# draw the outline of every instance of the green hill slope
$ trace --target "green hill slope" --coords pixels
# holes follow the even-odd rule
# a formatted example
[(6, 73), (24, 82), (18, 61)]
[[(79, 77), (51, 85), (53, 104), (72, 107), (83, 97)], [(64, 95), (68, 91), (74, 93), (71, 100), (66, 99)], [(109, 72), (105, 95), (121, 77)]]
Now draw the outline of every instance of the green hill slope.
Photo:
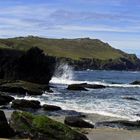
[(51, 56), (62, 57), (70, 58), (76, 60), (78, 60), (82, 58), (98, 59), (103, 60), (114, 59), (123, 58), (127, 58), (134, 59), (132, 58), (136, 56), (130, 55), (129, 55), (121, 51), (111, 47), (110, 45), (101, 41), (97, 39), (82, 38), (76, 39), (53, 39), (43, 38), (37, 37), (30, 36), (26, 37), (22, 37), (7, 39), (0, 39), (0, 47), (3, 48), (8, 48), (12, 49), (25, 50), (25, 51), (32, 47), (38, 47), (44, 50), (44, 52)]

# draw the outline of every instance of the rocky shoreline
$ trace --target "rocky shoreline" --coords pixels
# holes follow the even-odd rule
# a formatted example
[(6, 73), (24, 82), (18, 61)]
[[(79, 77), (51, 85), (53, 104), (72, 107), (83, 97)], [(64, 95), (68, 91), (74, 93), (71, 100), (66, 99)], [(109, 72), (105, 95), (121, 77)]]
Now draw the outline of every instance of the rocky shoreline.
[[(7, 81), (1, 79), (0, 88), (0, 100), (2, 119), (1, 117), (2, 124), (2, 129), (6, 124), (6, 130), (0, 134), (0, 137), (7, 138), (29, 138), (34, 140), (35, 138), (42, 140), (49, 135), (50, 139), (57, 139), (66, 140), (64, 139), (76, 140), (81, 139), (86, 140), (91, 131), (94, 131), (98, 129), (102, 130), (104, 129), (131, 130), (140, 131), (140, 121), (131, 122), (133, 121), (124, 120), (117, 118), (110, 117), (93, 114), (87, 114), (74, 111), (70, 110), (64, 110), (58, 106), (46, 104), (42, 105), (39, 101), (35, 100), (14, 99), (13, 95), (23, 95), (23, 97), (28, 94), (36, 96), (41, 95), (44, 91), (53, 92), (48, 86), (48, 85), (33, 83), (25, 81), (17, 80), (11, 80)], [(70, 137), (65, 136), (65, 130), (61, 129), (59, 133), (64, 133), (59, 137), (53, 137), (51, 133), (57, 133), (60, 129), (50, 124), (50, 126), (46, 125), (44, 128), (44, 122), (40, 124), (36, 124), (41, 128), (32, 128), (30, 117), (33, 119), (38, 115), (44, 120), (48, 123), (48, 119), (54, 124), (58, 122), (58, 125), (62, 126), (67, 129), (68, 133), (70, 133)], [(85, 83), (81, 84), (76, 84), (68, 85), (67, 90), (86, 90), (89, 88), (95, 89), (100, 88), (109, 88), (101, 85), (93, 85)], [(124, 100), (137, 100), (130, 97), (125, 97)], [(129, 84), (138, 84), (140, 81), (135, 81)], [(20, 121), (18, 122), (19, 126), (15, 126), (18, 117)], [(5, 118), (3, 111), (5, 112), (8, 123)], [(50, 127), (53, 127), (52, 131), (49, 131)], [(25, 125), (23, 128), (20, 126), (24, 124)], [(92, 120), (92, 123), (91, 123), (87, 120)], [(22, 130), (21, 132), (17, 132), (17, 130)], [(12, 125), (10, 124), (12, 119)], [(42, 128), (46, 130), (41, 130)], [(5, 134), (3, 133), (9, 131)], [(9, 133), (9, 135), (6, 134)]]
[(76, 70), (78, 71), (85, 70), (109, 70), (126, 71), (139, 71), (140, 69), (140, 59), (138, 58), (134, 55), (130, 55), (130, 57), (126, 58), (122, 58), (112, 59), (104, 60), (98, 59), (92, 58), (94, 59), (88, 58), (90, 59), (86, 58), (82, 58), (79, 60), (74, 60), (69, 58), (65, 58), (61, 57), (62, 58), (56, 58), (56, 61), (61, 64), (61, 63), (65, 63), (70, 65), (71, 66)]
[[(19, 95), (25, 97), (26, 95), (35, 96), (42, 96), (42, 94), (48, 94), (50, 91), (53, 95), (53, 91), (50, 87), (49, 82), (54, 72), (56, 62), (54, 58), (46, 55), (38, 48), (33, 48), (26, 52), (23, 52), (11, 50), (0, 50), (1, 57), (0, 62), (0, 137), (3, 138), (21, 139), (44, 140), (89, 140), (95, 139), (93, 135), (92, 137), (93, 130), (94, 132), (98, 129), (101, 133), (105, 129), (127, 130), (140, 131), (140, 122), (136, 121), (134, 122), (111, 117), (103, 116), (95, 114), (87, 114), (79, 112), (72, 110), (64, 110), (58, 106), (47, 104), (42, 105), (39, 101), (35, 100), (15, 99), (14, 96)], [(108, 86), (95, 84), (82, 83), (80, 84), (74, 84), (68, 85), (67, 90), (83, 91), (87, 91), (90, 89), (100, 89), (109, 88)], [(123, 97), (123, 99), (128, 100), (138, 100), (132, 97)], [(135, 81), (129, 84), (133, 85), (139, 85), (140, 81)], [(92, 123), (88, 121), (92, 119)]]
[[(134, 138), (134, 140), (137, 140), (140, 135), (139, 132), (140, 132), (139, 128), (140, 130), (139, 122), (134, 122), (123, 120), (118, 120), (118, 118), (104, 116), (96, 114), (84, 114), (84, 116), (66, 116), (62, 115), (58, 116), (50, 115), (40, 115), (42, 117), (46, 117), (48, 116), (52, 121), (53, 119), (56, 125), (56, 121), (67, 126), (71, 127), (72, 130), (77, 131), (78, 131), (79, 135), (81, 133), (83, 133), (82, 136), (85, 135), (90, 140), (94, 140), (96, 137), (96, 140), (102, 140), (103, 136), (105, 140), (112, 139), (115, 137), (115, 140), (130, 140), (131, 137), (132, 138)], [(11, 120), (11, 116), (15, 113), (23, 113), (20, 111), (13, 112), (15, 111), (13, 110), (4, 110), (6, 117), (9, 120)], [(75, 126), (72, 126), (64, 123), (66, 122), (64, 121), (68, 120), (68, 117), (74, 120)], [(94, 123), (92, 124), (88, 122), (87, 121), (88, 118), (92, 118), (93, 121), (94, 119)], [(80, 123), (80, 125), (83, 124), (86, 126), (79, 126), (78, 121), (84, 120), (83, 121), (83, 122), (87, 122), (87, 124), (83, 123)], [(19, 137), (18, 135), (14, 138), (28, 138), (30, 137), (28, 136), (25, 137), (25, 135), (21, 137), (21, 133)], [(119, 126), (112, 126), (112, 123), (110, 126), (109, 124), (113, 122), (114, 122)], [(97, 127), (97, 124), (101, 124), (101, 125)], [(94, 128), (89, 125), (96, 126)], [(23, 114), (21, 115), (23, 118), (24, 111)], [(17, 117), (15, 121), (16, 123), (17, 121)], [(128, 136), (130, 136), (131, 133), (131, 135), (130, 139)], [(119, 124), (122, 124), (122, 127), (120, 127), (121, 125)], [(129, 129), (129, 125), (131, 128), (131, 129)], [(31, 138), (31, 136), (30, 139), (34, 139), (35, 138)], [(31, 113), (27, 113), (28, 115)], [(76, 126), (78, 123), (78, 127)], [(21, 121), (20, 123), (17, 124), (21, 124)], [(133, 125), (133, 130), (132, 128), (131, 125), (132, 127)], [(33, 115), (35, 112), (33, 113), (32, 111)], [(38, 115), (34, 115), (37, 116), (39, 116)], [(22, 121), (22, 120), (23, 119), (19, 120)], [(126, 128), (123, 127), (126, 126)], [(24, 123), (26, 124), (25, 121)], [(88, 123), (88, 128), (87, 126)], [(28, 130), (27, 127), (26, 129)], [(55, 131), (50, 131), (53, 132)], [(58, 139), (60, 138), (55, 138)], [(71, 137), (70, 140), (72, 139)], [(13, 138), (15, 137), (11, 137)], [(42, 140), (42, 138), (40, 139)], [(25, 113), (26, 115), (26, 112)], [(58, 124), (57, 125), (58, 127)]]
[[(34, 36), (28, 36), (26, 37), (20, 37), (5, 39), (0, 39), (0, 44), (4, 47), (2, 48), (7, 48), (13, 50), (17, 49), (18, 50), (22, 50), (26, 51), (31, 48), (35, 46), (39, 47), (41, 49), (46, 53), (51, 56), (55, 57), (57, 62), (65, 62), (74, 67), (75, 70), (85, 70), (89, 69), (94, 70), (131, 70), (133, 71), (140, 70), (140, 59), (134, 54), (127, 54), (127, 53), (120, 50), (114, 48), (109, 45), (109, 44), (98, 39), (82, 38), (68, 39), (62, 38), (64, 39), (45, 38)], [(15, 53), (19, 55), (19, 51)]]

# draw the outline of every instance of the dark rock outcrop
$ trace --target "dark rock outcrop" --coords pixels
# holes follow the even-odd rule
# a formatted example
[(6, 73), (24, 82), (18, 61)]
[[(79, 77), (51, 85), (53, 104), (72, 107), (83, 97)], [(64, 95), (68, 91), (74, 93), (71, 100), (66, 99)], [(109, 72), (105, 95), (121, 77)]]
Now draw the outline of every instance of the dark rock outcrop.
[(9, 138), (15, 135), (14, 131), (9, 125), (5, 116), (4, 112), (0, 110), (0, 137), (3, 138)]
[(44, 92), (43, 91), (49, 90), (49, 86), (47, 85), (38, 84), (24, 81), (7, 81), (7, 82), (6, 84), (6, 80), (5, 82), (1, 83), (0, 87), (0, 91), (5, 92), (16, 94), (20, 94), (18, 95), (23, 94), (36, 95), (40, 95)]
[(138, 101), (139, 100), (133, 97), (125, 96), (127, 97), (122, 97), (122, 99), (130, 100), (134, 101)]
[(106, 88), (106, 86), (97, 84), (91, 84), (83, 83), (79, 85), (85, 88), (97, 89)]
[(79, 112), (72, 110), (65, 110), (61, 109), (63, 110), (51, 111), (44, 112), (46, 113), (50, 116), (75, 116), (85, 118), (86, 116), (86, 115), (80, 112)]
[(135, 130), (136, 129), (140, 129), (140, 121), (129, 121), (123, 120), (119, 120), (117, 121), (113, 121), (101, 122), (97, 122), (95, 125), (96, 128), (102, 127), (106, 127), (119, 128), (127, 129), (130, 130), (128, 129), (132, 130), (131, 129)]
[(3, 109), (1, 110), (5, 109), (9, 109), (9, 107), (5, 105), (5, 107), (3, 104), (1, 107), (0, 105), (0, 109)]
[(38, 109), (41, 108), (40, 103), (39, 101), (33, 100), (25, 100), (23, 99), (19, 100), (17, 99), (13, 101), (11, 107), (15, 109), (22, 109), (20, 110), (28, 108), (34, 109)]
[(136, 85), (140, 85), (140, 81), (135, 81), (129, 84)]
[(84, 91), (88, 91), (88, 90), (79, 84), (71, 84), (73, 85), (68, 85), (67, 89), (70, 90), (75, 90)]
[(35, 83), (48, 84), (53, 74), (55, 67), (55, 58), (48, 56), (43, 53), (43, 51), (36, 47), (34, 48), (32, 48), (26, 52), (19, 51), (13, 50), (4, 49), (0, 49), (0, 79), (17, 80), (22, 80), (31, 82)]
[(13, 129), (19, 134), (19, 138), (30, 138), (33, 140), (47, 140), (45, 139), (52, 140), (88, 140), (87, 137), (82, 134), (79, 133), (73, 130), (67, 126), (61, 123), (55, 121), (51, 119), (46, 116), (42, 116), (36, 115), (36, 116), (26, 112), (13, 112), (12, 116), (11, 117), (10, 124)]
[(82, 83), (80, 84), (74, 84), (68, 85), (67, 89), (70, 90), (79, 90), (88, 91), (86, 88), (96, 89), (107, 88), (103, 85), (93, 84)]
[[(64, 61), (70, 65), (74, 67), (74, 69), (79, 70), (85, 70), (89, 69), (96, 70), (94, 69), (103, 70), (140, 70), (140, 59), (134, 54), (129, 54), (122, 51), (114, 48), (109, 45), (109, 44), (102, 41), (98, 39), (83, 38), (67, 39), (57, 39), (43, 38), (35, 36), (28, 36), (26, 37), (19, 37), (8, 39), (0, 39), (0, 43), (3, 47), (7, 48), (12, 49), (26, 50), (32, 47), (37, 45), (39, 48), (44, 49), (44, 52), (47, 53), (52, 56), (57, 57), (57, 61)], [(20, 53), (18, 52), (14, 52), (14, 55), (18, 55)], [(3, 71), (1, 71), (1, 72), (3, 76)], [(55, 51), (58, 49), (60, 51)], [(22, 60), (21, 63), (22, 61), (24, 65), (24, 63)]]
[(45, 111), (56, 111), (61, 110), (61, 107), (53, 105), (49, 105), (45, 104), (42, 106)]
[(91, 124), (85, 121), (79, 117), (75, 116), (69, 116), (65, 117), (65, 122), (64, 120), (65, 124), (66, 124), (73, 127), (87, 128), (94, 128), (94, 125)]
[(14, 101), (14, 98), (10, 96), (2, 94), (0, 94), (0, 105), (5, 105), (12, 101), (13, 99)]
[(38, 49), (40, 48), (34, 47), (36, 48), (32, 48), (19, 58), (18, 63), (18, 69), (17, 67), (18, 75), (19, 79), (26, 81), (34, 82), (35, 83), (48, 84), (53, 74), (55, 66), (55, 59), (53, 57), (47, 56), (44, 55), (43, 50)]
[(5, 92), (11, 93), (15, 93), (16, 95), (16, 93), (21, 94), (26, 94), (27, 92), (24, 88), (20, 87), (19, 87), (8, 85), (7, 84), (5, 85), (0, 86), (0, 91)]
[(73, 67), (76, 70), (88, 70), (86, 69), (95, 70), (121, 70), (119, 71), (124, 70), (132, 70), (130, 71), (136, 70), (134, 71), (138, 70), (139, 72), (140, 68), (140, 59), (136, 57), (136, 55), (131, 54), (127, 57), (123, 57), (114, 59), (108, 59), (102, 60), (104, 59), (88, 58), (82, 58), (78, 60), (74, 60), (70, 58), (63, 58), (65, 57), (57, 58), (57, 60), (60, 64), (61, 62), (66, 63)]

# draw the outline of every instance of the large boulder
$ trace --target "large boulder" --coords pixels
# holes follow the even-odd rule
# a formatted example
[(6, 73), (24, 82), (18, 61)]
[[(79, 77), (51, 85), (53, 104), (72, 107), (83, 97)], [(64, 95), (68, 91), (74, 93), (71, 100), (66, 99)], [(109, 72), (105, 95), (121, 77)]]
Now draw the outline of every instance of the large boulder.
[(10, 96), (2, 94), (0, 94), (0, 105), (5, 105), (9, 103), (13, 100), (14, 100), (14, 98)]
[(53, 105), (49, 105), (45, 104), (42, 106), (45, 111), (56, 111), (61, 110), (61, 107)]
[(140, 85), (140, 81), (135, 81), (129, 84), (136, 85)]
[(42, 50), (36, 47), (34, 47), (27, 51), (26, 52), (22, 51), (4, 49), (0, 49), (0, 79), (17, 80), (22, 80), (31, 82), (36, 83), (44, 84), (48, 84), (50, 80), (53, 75), (55, 68), (55, 59), (56, 58), (45, 55)]
[(13, 129), (18, 133), (19, 133), (21, 138), (30, 138), (34, 140), (47, 140), (45, 139), (52, 140), (89, 140), (84, 135), (77, 132), (73, 130), (67, 126), (59, 122), (57, 122), (51, 119), (46, 116), (42, 116), (36, 115), (36, 116), (26, 112), (16, 112), (15, 110), (11, 116), (10, 124)]
[(106, 88), (106, 86), (98, 84), (91, 84), (83, 83), (79, 85), (85, 88), (97, 89)]
[(25, 81), (21, 81), (18, 80), (14, 81), (7, 81), (7, 84), (6, 81), (1, 84), (0, 87), (0, 91), (5, 92), (17, 94), (22, 94), (37, 95), (41, 95), (44, 91), (48, 91), (49, 90), (49, 86), (47, 85), (38, 84)]
[(87, 89), (79, 84), (70, 84), (72, 85), (68, 85), (67, 89), (70, 90), (75, 90), (78, 91), (76, 90), (81, 91), (89, 91)]
[(9, 138), (15, 135), (14, 131), (9, 125), (5, 116), (4, 112), (0, 110), (0, 138)]
[(33, 109), (37, 109), (41, 108), (40, 103), (39, 101), (34, 100), (30, 100), (20, 99), (22, 100), (17, 99), (13, 101), (11, 105), (12, 108), (17, 109), (22, 109), (20, 110), (25, 109), (29, 109), (27, 108)]
[(21, 80), (37, 83), (44, 84), (48, 84), (52, 77), (55, 69), (55, 58), (45, 55), (42, 50), (36, 47), (29, 49), (24, 55), (22, 55), (18, 60), (18, 65), (17, 70), (18, 74), (18, 78)]
[(67, 89), (70, 90), (80, 90), (87, 91), (87, 88), (94, 89), (99, 89), (106, 88), (106, 86), (97, 84), (92, 84), (83, 83), (79, 84), (74, 84), (68, 85)]
[(73, 127), (87, 128), (94, 128), (94, 125), (89, 123), (90, 122), (85, 121), (81, 118), (77, 116), (68, 116), (64, 118), (66, 119), (64, 120), (65, 124), (66, 124)]

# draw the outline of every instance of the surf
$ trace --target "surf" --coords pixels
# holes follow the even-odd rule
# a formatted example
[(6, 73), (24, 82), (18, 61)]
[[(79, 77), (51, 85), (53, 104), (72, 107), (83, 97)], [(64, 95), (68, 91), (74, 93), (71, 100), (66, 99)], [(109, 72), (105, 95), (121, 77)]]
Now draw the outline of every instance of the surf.
[[(52, 84), (59, 84), (63, 85), (78, 84), (85, 83), (90, 84), (94, 84), (103, 85), (107, 87), (122, 88), (120, 87), (127, 88), (135, 88), (140, 87), (140, 85), (132, 85), (128, 83), (122, 84), (114, 84), (103, 81), (105, 80), (99, 81), (94, 81), (82, 80), (78, 80), (76, 79), (76, 75), (74, 71), (72, 66), (68, 65), (68, 64), (63, 62), (63, 63), (60, 64), (56, 66), (55, 72), (53, 77), (52, 78), (50, 82)], [(94, 70), (90, 71), (93, 72), (93, 71)], [(82, 71), (81, 72), (82, 74)]]

